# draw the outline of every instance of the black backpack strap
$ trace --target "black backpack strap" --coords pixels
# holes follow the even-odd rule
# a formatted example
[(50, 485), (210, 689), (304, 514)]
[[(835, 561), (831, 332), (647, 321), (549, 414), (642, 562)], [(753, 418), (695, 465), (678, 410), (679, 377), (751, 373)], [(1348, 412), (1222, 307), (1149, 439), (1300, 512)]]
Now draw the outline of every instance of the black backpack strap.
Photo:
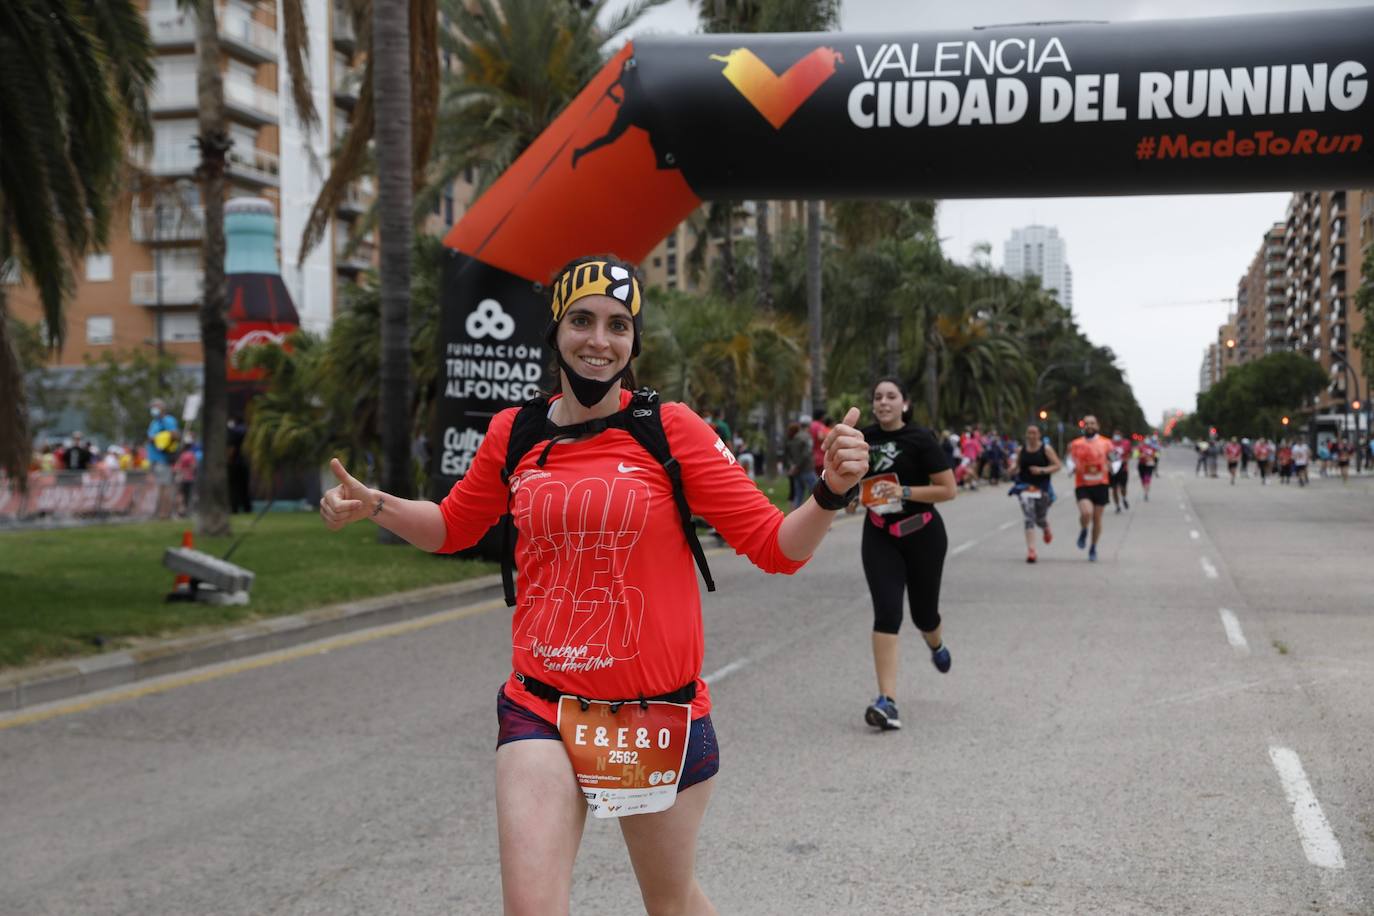
[(715, 585), (702, 547), (698, 538), (683, 488), (680, 465), (672, 455), (662, 422), (659, 395), (651, 388), (642, 388), (636, 391), (625, 413), (627, 420), (626, 428), (639, 445), (663, 466), (669, 478), (685, 537), (709, 592), (715, 591)]
[(547, 436), (548, 398), (535, 398), (525, 403), (518, 412), (511, 428), (506, 457), (501, 474), (502, 483), (507, 489), (507, 511), (502, 517), (502, 580), (507, 607), (514, 607), (516, 602), (514, 575), (515, 564), (514, 557), (516, 534), (511, 509), (512, 498), (509, 487), (510, 479), (521, 459)]

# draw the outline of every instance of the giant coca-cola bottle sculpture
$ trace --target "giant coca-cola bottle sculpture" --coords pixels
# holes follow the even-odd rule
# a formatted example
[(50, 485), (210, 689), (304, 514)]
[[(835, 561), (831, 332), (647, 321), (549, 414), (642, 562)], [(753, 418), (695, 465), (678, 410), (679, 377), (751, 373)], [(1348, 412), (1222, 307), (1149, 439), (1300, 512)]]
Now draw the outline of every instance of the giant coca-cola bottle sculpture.
[(245, 416), (249, 400), (263, 387), (262, 370), (241, 370), (235, 366), (235, 357), (243, 348), (262, 343), (283, 345), (290, 334), (299, 328), (299, 316), (281, 276), (276, 251), (276, 220), (271, 202), (261, 198), (234, 198), (225, 205), (226, 263), (229, 308), (228, 317), (228, 398), (230, 416)]

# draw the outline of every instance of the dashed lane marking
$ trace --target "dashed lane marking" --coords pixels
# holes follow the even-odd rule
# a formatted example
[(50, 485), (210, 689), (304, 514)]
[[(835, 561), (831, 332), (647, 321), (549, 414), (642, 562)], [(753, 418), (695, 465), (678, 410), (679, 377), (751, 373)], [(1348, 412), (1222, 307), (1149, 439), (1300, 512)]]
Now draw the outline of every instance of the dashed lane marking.
[(1278, 774), (1288, 801), (1292, 807), (1292, 817), (1307, 859), (1312, 865), (1329, 869), (1344, 869), (1345, 863), (1341, 847), (1313, 791), (1302, 763), (1296, 752), (1288, 748), (1270, 745), (1269, 755)]
[(1218, 579), (1218, 571), (1208, 557), (1200, 557), (1200, 563), (1204, 574), (1210, 579)]
[(1247, 640), (1244, 635), (1237, 617), (1234, 612), (1226, 608), (1220, 608), (1219, 613), (1228, 641), (1240, 654), (1248, 655), (1250, 651)]

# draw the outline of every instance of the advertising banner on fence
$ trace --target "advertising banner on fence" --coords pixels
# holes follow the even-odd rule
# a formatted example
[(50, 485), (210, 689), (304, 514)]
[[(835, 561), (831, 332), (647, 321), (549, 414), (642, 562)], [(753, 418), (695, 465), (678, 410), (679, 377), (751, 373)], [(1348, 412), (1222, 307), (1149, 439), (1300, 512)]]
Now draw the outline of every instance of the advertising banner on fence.
[(21, 492), (13, 479), (0, 478), (0, 524), (43, 522), (65, 522), (81, 519), (101, 519), (115, 517), (134, 519), (152, 518), (157, 510), (158, 486), (151, 473), (143, 471), (91, 472), (30, 473), (27, 493)]

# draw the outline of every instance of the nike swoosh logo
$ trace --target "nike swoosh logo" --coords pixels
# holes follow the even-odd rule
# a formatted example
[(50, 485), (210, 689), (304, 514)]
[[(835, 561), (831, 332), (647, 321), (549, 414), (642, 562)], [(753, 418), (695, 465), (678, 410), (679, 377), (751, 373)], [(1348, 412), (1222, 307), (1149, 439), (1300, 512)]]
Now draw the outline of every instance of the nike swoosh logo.
[(623, 462), (618, 464), (617, 469), (619, 473), (628, 473), (645, 470), (641, 467), (625, 465)]
[(780, 76), (747, 48), (734, 49), (727, 55), (709, 55), (710, 59), (725, 63), (722, 73), (775, 129), (779, 129), (818, 88), (836, 72), (836, 62), (842, 62), (842, 55), (830, 48), (820, 46), (795, 63)]

